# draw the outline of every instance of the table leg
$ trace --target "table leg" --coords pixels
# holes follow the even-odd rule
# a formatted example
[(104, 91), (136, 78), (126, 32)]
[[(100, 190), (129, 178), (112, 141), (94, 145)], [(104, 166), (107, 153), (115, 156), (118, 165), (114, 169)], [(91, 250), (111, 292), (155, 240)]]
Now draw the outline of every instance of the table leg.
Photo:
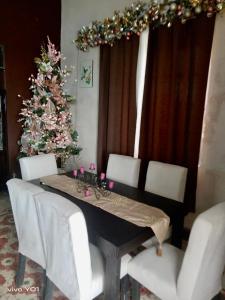
[(115, 300), (120, 299), (120, 264), (121, 262), (120, 257), (117, 256), (115, 252), (110, 256), (106, 255), (106, 265), (104, 293), (104, 300)]
[(25, 256), (20, 253), (19, 254), (18, 265), (16, 275), (15, 281), (16, 283), (16, 287), (20, 287), (23, 284), (25, 271), (26, 260), (26, 256)]
[(54, 285), (52, 281), (46, 276), (45, 289), (44, 287), (43, 295), (43, 299), (45, 300), (49, 300), (53, 299), (53, 295)]
[(131, 277), (130, 276), (131, 286), (132, 293), (131, 291), (132, 296), (132, 300), (140, 300), (140, 287), (141, 287), (139, 283), (140, 282), (138, 282), (134, 279)]
[(183, 247), (182, 246), (182, 242), (184, 227), (184, 218), (183, 214), (176, 216), (176, 218), (175, 222), (173, 222), (172, 232), (171, 243), (175, 246), (179, 248)]
[(104, 294), (104, 300), (120, 300), (120, 270), (121, 260), (118, 249), (113, 245), (107, 241), (103, 239), (99, 241), (98, 245), (102, 252), (103, 252), (105, 259), (105, 275)]
[(129, 275), (125, 275), (121, 280), (120, 283), (121, 288), (120, 286), (120, 288), (121, 300), (130, 300), (130, 284)]

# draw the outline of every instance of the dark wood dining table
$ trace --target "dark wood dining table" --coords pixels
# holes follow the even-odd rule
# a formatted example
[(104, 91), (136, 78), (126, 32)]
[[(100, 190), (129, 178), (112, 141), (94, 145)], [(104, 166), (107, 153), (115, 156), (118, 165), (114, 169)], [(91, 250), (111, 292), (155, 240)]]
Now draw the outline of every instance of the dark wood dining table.
[[(40, 185), (45, 190), (62, 195), (80, 207), (84, 215), (86, 220), (90, 243), (97, 245), (104, 255), (106, 264), (105, 273), (104, 300), (120, 300), (120, 271), (121, 257), (126, 254), (134, 250), (145, 241), (154, 235), (150, 228), (140, 227), (122, 219), (84, 201), (78, 199), (70, 195), (45, 185), (41, 185), (40, 180), (33, 180), (33, 184)], [(170, 217), (170, 223), (172, 226), (172, 244), (178, 247), (181, 247), (181, 243), (183, 231), (184, 213), (184, 207), (182, 203), (154, 194), (116, 182), (115, 181), (114, 192), (138, 201), (161, 209)], [(72, 178), (72, 173), (66, 174)]]

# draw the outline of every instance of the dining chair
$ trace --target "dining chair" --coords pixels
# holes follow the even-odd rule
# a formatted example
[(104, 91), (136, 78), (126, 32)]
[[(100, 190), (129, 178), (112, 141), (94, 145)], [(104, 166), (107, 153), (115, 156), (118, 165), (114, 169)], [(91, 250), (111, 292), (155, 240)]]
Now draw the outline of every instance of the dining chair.
[[(102, 293), (104, 289), (104, 260), (99, 249), (93, 245), (89, 243), (86, 222), (83, 214), (79, 207), (67, 199), (59, 195), (45, 191), (44, 193), (35, 195), (35, 199), (38, 212), (39, 221), (42, 233), (47, 262), (46, 269), (46, 274), (48, 278), (48, 282), (46, 290), (45, 300), (52, 298), (52, 291), (53, 285), (57, 286), (64, 294), (64, 295), (70, 299), (88, 300), (93, 299)], [(124, 255), (121, 260), (121, 278), (127, 274), (127, 264), (130, 259), (130, 255)]]
[(46, 264), (46, 260), (39, 226), (35, 202), (33, 198), (34, 195), (42, 193), (44, 190), (41, 188), (30, 183), (16, 178), (14, 178), (7, 181), (7, 185), (9, 193), (15, 224), (18, 240), (19, 263), (18, 264), (16, 276), (16, 285), (19, 286), (23, 283), (25, 270), (26, 256), (38, 264), (45, 270)]
[(137, 187), (138, 183), (140, 167), (141, 160), (140, 159), (129, 156), (114, 154), (110, 154), (109, 156), (106, 174), (107, 179), (108, 178), (122, 183), (133, 187)]
[[(171, 199), (179, 202), (183, 202), (186, 184), (187, 172), (187, 168), (180, 166), (161, 162), (155, 161), (150, 161), (148, 166), (146, 179), (145, 186), (145, 191), (149, 192)], [(153, 238), (149, 239), (142, 244), (143, 246), (148, 247), (155, 245), (158, 242), (154, 236)], [(166, 240), (170, 238), (172, 233), (172, 228), (170, 227), (166, 236)]]
[(139, 284), (143, 285), (162, 300), (210, 300), (220, 292), (222, 281), (222, 274), (224, 269), (225, 261), (225, 201), (209, 209), (198, 216), (195, 221), (192, 228), (187, 248), (185, 252), (169, 244), (164, 244), (163, 249), (163, 255), (160, 257), (155, 254), (155, 248), (148, 248), (139, 254), (128, 263), (128, 273), (133, 279), (133, 300), (139, 299)]
[(23, 157), (19, 159), (20, 166), (22, 178), (24, 180), (31, 180), (39, 178), (44, 176), (53, 175), (58, 173), (56, 161), (55, 156), (52, 152), (48, 154), (42, 154), (29, 157)]
[(150, 161), (148, 167), (145, 186), (145, 190), (152, 193), (181, 202), (183, 202), (185, 190), (187, 173), (187, 168), (180, 166), (161, 162), (155, 161)]

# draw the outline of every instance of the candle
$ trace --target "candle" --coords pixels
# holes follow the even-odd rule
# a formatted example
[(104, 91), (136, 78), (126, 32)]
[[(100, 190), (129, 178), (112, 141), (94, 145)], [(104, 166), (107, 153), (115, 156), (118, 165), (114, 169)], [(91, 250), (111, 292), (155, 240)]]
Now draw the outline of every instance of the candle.
[(102, 172), (100, 175), (100, 179), (103, 180), (105, 179), (105, 173)]
[(87, 189), (87, 190), (84, 191), (85, 198), (86, 197), (91, 196), (91, 191)]
[(77, 175), (78, 173), (76, 169), (74, 169), (73, 172), (73, 176), (76, 177), (77, 177)]
[(84, 166), (80, 167), (80, 173), (83, 174), (84, 174), (84, 167), (82, 167)]
[(109, 181), (109, 189), (113, 189), (114, 186), (114, 182), (113, 181)]
[(95, 165), (96, 164), (92, 163), (91, 162), (89, 170), (90, 169), (91, 170), (95, 170)]

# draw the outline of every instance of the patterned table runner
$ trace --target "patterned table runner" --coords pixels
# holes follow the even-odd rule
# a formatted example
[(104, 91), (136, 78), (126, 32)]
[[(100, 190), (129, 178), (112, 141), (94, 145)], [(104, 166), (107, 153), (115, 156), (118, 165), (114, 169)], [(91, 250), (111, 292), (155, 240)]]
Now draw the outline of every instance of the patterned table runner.
[(78, 180), (64, 175), (50, 175), (52, 176), (47, 176), (40, 179), (41, 183), (47, 185), (56, 189), (64, 192), (74, 197), (89, 203), (123, 219), (141, 227), (150, 227), (153, 231), (155, 235), (158, 240), (160, 245), (157, 252), (158, 255), (161, 255), (161, 245), (165, 238), (168, 230), (169, 226), (170, 219), (163, 211), (159, 209), (139, 202), (121, 195), (112, 192), (106, 197), (102, 196), (98, 200), (93, 192), (90, 196), (84, 196), (83, 191), (82, 193), (78, 192)]

